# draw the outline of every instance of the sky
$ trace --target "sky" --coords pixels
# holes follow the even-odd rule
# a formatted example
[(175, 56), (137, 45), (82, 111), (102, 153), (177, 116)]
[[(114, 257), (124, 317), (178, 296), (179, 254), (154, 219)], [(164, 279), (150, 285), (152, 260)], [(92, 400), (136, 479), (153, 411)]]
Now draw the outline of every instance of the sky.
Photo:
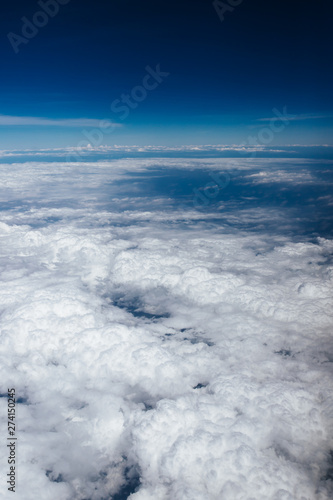
[[(333, 398), (332, 367), (333, 201), (332, 5), (327, 1), (226, 0), (152, 1), (21, 0), (3, 3), (0, 14), (2, 72), (0, 82), (0, 412), (0, 497), (11, 499), (14, 485), (16, 500), (332, 500), (333, 490)], [(8, 427), (9, 388), (15, 388), (15, 443)], [(15, 473), (10, 468), (11, 448), (15, 448)]]
[[(4, 2), (1, 7), (0, 21), (2, 74), (0, 84), (0, 149), (75, 147), (86, 145), (135, 145), (246, 144), (259, 135), (263, 143), (287, 145), (333, 144), (333, 117), (331, 47), (333, 43), (331, 25), (332, 4), (328, 1), (320, 1), (310, 5), (298, 0), (285, 4), (277, 1), (239, 0), (224, 4), (203, 0), (175, 2), (119, 0), (105, 1), (67, 0), (43, 2), (18, 0), (14, 3)], [(278, 112), (290, 115), (286, 128), (271, 130), (271, 120)]]

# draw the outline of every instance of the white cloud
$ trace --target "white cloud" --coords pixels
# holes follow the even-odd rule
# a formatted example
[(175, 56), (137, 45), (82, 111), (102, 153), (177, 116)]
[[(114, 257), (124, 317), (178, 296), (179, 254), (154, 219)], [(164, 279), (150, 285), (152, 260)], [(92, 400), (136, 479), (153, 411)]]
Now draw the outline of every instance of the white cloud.
[[(0, 126), (45, 126), (68, 127), (75, 127), (79, 128), (88, 127), (100, 127), (102, 122), (106, 120), (92, 119), (88, 118), (58, 119), (53, 119), (38, 117), (14, 116), (4, 115), (0, 115)], [(111, 124), (116, 127), (122, 126), (121, 124), (113, 122), (107, 120), (109, 124)]]
[[(261, 144), (253, 145), (239, 145), (235, 144), (227, 145), (220, 144), (212, 145), (196, 145), (166, 146), (154, 146), (148, 145), (144, 146), (122, 145), (105, 145), (95, 146), (88, 144), (78, 147), (75, 145), (65, 148), (48, 148), (36, 150), (27, 149), (21, 150), (0, 150), (0, 157), (26, 157), (30, 156), (36, 158), (39, 156), (54, 158), (67, 158), (71, 153), (75, 159), (75, 153), (78, 153), (76, 160), (80, 160), (80, 154), (82, 153), (82, 161), (84, 158), (84, 153), (103, 155), (111, 153), (130, 153), (128, 154), (139, 153), (143, 158), (146, 153), (153, 156), (160, 157), (171, 156), (176, 157), (177, 153), (181, 153), (183, 158), (187, 155), (194, 158), (199, 155), (210, 157), (234, 157), (237, 152), (239, 159), (246, 158), (246, 155), (253, 157), (256, 152), (277, 157), (281, 154), (288, 154), (293, 158), (303, 157), (304, 153), (310, 154), (311, 148), (320, 148), (320, 152), (328, 155), (332, 145), (322, 144), (301, 145), (299, 144), (283, 146), (269, 146)], [(90, 126), (99, 127), (102, 123), (98, 120), (93, 120), (90, 124), (87, 120), (81, 119), (85, 121), (79, 126)], [(120, 126), (122, 125), (108, 121), (115, 126)]]
[[(333, 483), (327, 479), (333, 442), (332, 342), (332, 240), (320, 238), (315, 242), (295, 241), (283, 232), (274, 235), (267, 230), (254, 232), (200, 221), (202, 212), (176, 210), (161, 201), (155, 207), (148, 191), (144, 200), (119, 197), (108, 211), (104, 200), (117, 196), (112, 183), (158, 167), (196, 169), (250, 169), (263, 163), (240, 161), (134, 160), (75, 164), (30, 162), (24, 164), (0, 165), (3, 202), (13, 203), (13, 209), (3, 211), (0, 227), (1, 325), (0, 393), (6, 394), (8, 384), (16, 386), (18, 397), (24, 398), (17, 411), (19, 450), (17, 499), (69, 500), (110, 498), (127, 485), (133, 500), (221, 500), (266, 499), (329, 500)], [(0, 398), (1, 436), (7, 436), (6, 397)], [(251, 214), (261, 220), (283, 217), (279, 211), (257, 211)], [(245, 220), (237, 207), (229, 217)]]
[(249, 179), (252, 183), (261, 184), (282, 183), (294, 185), (301, 184), (319, 184), (320, 182), (309, 170), (304, 168), (302, 169), (290, 171), (287, 167), (286, 169), (277, 169), (264, 171), (264, 170), (244, 176), (244, 179)]
[[(299, 121), (310, 120), (325, 119), (332, 118), (333, 116), (333, 115), (320, 115), (312, 114), (308, 114), (288, 115), (288, 120), (291, 121)], [(266, 122), (266, 121), (270, 121), (277, 117), (272, 117), (268, 118), (263, 118), (257, 119), (257, 121)]]

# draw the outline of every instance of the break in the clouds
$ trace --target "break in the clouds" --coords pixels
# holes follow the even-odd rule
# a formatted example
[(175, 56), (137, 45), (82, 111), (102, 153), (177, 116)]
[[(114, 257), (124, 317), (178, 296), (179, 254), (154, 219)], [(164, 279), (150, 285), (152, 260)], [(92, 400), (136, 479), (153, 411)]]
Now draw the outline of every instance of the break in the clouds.
[[(64, 127), (73, 127), (77, 128), (86, 127), (101, 127), (101, 125), (105, 120), (94, 119), (88, 118), (83, 118), (53, 119), (40, 117), (22, 116), (14, 116), (0, 115), (0, 126), (41, 126)], [(121, 124), (112, 122), (112, 126), (121, 126)], [(108, 122), (109, 126), (111, 123), (109, 120)]]
[[(299, 160), (147, 159), (143, 158), (81, 163), (31, 162), (1, 165), (1, 324), (1, 395), (14, 385), (19, 399), (17, 417), (19, 445), (17, 500), (131, 499), (136, 500), (328, 500), (332, 494), (333, 405), (332, 374), (332, 231), (325, 226), (311, 226), (321, 206), (323, 215), (333, 203), (328, 192), (333, 162)], [(201, 210), (192, 203), (196, 192), (204, 193), (212, 171), (221, 176), (227, 172), (231, 181)], [(1, 435), (6, 435), (6, 397), (1, 397)], [(314, 210), (305, 209), (310, 178)], [(1, 468), (6, 471), (6, 457), (2, 454)], [(265, 185), (258, 184), (260, 172), (264, 174)], [(301, 193), (304, 204), (296, 203)]]

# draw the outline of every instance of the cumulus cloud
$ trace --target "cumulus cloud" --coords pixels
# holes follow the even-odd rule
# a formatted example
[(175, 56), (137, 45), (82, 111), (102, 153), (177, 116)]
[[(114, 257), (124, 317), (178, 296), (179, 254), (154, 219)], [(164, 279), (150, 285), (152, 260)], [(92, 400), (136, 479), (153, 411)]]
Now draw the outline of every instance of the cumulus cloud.
[[(245, 186), (257, 178), (246, 177), (249, 169), (281, 171), (281, 162), (198, 160), (159, 160), (135, 159), (76, 164), (31, 162), (1, 165), (2, 220), (0, 224), (1, 322), (1, 436), (7, 433), (6, 408), (7, 386), (15, 386), (19, 399), (17, 417), (19, 448), (17, 499), (22, 500), (130, 499), (211, 500), (328, 500), (332, 494), (333, 405), (332, 374), (332, 240), (326, 237), (298, 237), (297, 232), (271, 231), (273, 220), (287, 221), (289, 212), (280, 207), (259, 208), (227, 201), (219, 223), (215, 210), (201, 212), (190, 206), (178, 208), (170, 193), (148, 189), (148, 179), (173, 169), (186, 171), (192, 183), (196, 169), (205, 177), (210, 170), (231, 172), (230, 192), (240, 172)], [(296, 178), (290, 174), (286, 181), (292, 186)], [(297, 174), (299, 163), (287, 167)], [(255, 231), (250, 218), (256, 216)]]

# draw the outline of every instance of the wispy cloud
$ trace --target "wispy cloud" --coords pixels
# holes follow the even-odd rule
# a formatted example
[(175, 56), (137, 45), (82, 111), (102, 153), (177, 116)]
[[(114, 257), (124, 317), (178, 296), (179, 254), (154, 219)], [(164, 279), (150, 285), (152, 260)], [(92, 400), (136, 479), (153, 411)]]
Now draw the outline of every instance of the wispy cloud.
[[(332, 118), (333, 116), (333, 115), (325, 115), (305, 114), (301, 114), (297, 115), (288, 115), (288, 120), (291, 121), (301, 121), (308, 120), (323, 119)], [(274, 117), (271, 117), (267, 118), (263, 118), (257, 119), (257, 121), (262, 122), (266, 122), (270, 121), (275, 118)]]
[[(105, 120), (86, 118), (60, 119), (54, 119), (39, 117), (24, 116), (20, 116), (0, 115), (0, 126), (38, 126), (75, 127), (79, 128), (84, 127), (100, 127), (102, 122), (106, 121)], [(121, 124), (108, 120), (107, 119), (108, 124), (118, 127), (122, 125)]]

